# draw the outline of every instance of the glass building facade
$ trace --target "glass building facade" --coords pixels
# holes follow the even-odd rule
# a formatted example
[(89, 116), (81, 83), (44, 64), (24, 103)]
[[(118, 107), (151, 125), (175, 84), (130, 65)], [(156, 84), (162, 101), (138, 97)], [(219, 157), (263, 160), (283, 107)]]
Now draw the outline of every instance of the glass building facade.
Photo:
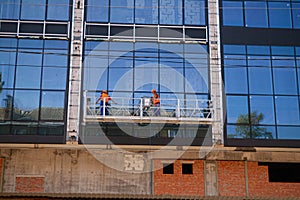
[(0, 136), (2, 142), (40, 143), (64, 142), (65, 140), (67, 101), (67, 88), (69, 69), (69, 43), (68, 28), (71, 17), (71, 8), (69, 0), (44, 0), (40, 1), (30, 0), (4, 0), (0, 2), (0, 18), (1, 22), (0, 35), (0, 73), (1, 81), (0, 102), (1, 108)]
[[(300, 80), (299, 75), (299, 42), (298, 38), (300, 21), (299, 10), (300, 1), (232, 1), (224, 0), (221, 2), (222, 8), (222, 53), (223, 75), (225, 88), (226, 100), (226, 114), (225, 143), (232, 145), (237, 144), (251, 146), (264, 146), (268, 145), (280, 146), (290, 144), (297, 146), (297, 142), (300, 138), (300, 129), (299, 122), (300, 116), (299, 103), (299, 86)], [(234, 39), (235, 33), (240, 36)]]

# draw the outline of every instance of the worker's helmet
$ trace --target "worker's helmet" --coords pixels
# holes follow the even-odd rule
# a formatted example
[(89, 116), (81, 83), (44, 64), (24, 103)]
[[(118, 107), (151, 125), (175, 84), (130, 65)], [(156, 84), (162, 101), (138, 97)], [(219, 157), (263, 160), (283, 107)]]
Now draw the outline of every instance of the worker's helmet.
[(152, 89), (152, 93), (156, 93), (156, 90), (154, 89)]
[(102, 90), (102, 93), (106, 93), (107, 94), (108, 93), (107, 90)]

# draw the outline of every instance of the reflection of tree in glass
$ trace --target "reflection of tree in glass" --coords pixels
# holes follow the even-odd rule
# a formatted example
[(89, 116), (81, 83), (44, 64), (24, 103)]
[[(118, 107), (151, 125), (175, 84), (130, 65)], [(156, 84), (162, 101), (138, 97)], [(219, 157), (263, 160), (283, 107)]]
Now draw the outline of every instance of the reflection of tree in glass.
[[(267, 131), (267, 129), (261, 126), (259, 126), (264, 117), (265, 116), (261, 113), (258, 114), (257, 111), (253, 111), (250, 115), (252, 132), (252, 138), (258, 138), (269, 139), (273, 139), (272, 133)], [(244, 126), (236, 126), (235, 130), (236, 130), (237, 135), (241, 136), (243, 138), (250, 138), (250, 126)], [(249, 124), (249, 115), (247, 114), (241, 114), (238, 118), (236, 123), (239, 124)]]
[(2, 80), (2, 73), (0, 71), (0, 94), (2, 91), (3, 85), (6, 83), (3, 81)]

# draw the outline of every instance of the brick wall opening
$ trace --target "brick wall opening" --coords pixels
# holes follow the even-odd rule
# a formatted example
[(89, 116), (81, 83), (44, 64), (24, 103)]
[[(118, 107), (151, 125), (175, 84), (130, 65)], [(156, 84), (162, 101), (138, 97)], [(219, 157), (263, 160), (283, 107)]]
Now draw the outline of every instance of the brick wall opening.
[(269, 182), (285, 182), (300, 183), (300, 163), (259, 163), (259, 166), (268, 166)]

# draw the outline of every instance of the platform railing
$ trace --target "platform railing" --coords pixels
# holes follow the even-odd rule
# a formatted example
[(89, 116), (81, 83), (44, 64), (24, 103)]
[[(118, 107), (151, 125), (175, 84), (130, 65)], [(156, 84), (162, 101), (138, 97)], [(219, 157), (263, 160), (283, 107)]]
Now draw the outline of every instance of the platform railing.
[[(206, 99), (160, 99), (160, 105), (153, 105), (152, 102), (151, 97), (134, 98), (120, 97), (112, 97), (113, 101), (110, 100), (108, 104), (102, 103), (100, 106), (100, 103), (96, 104), (98, 97), (92, 96), (88, 96), (84, 92), (84, 119), (96, 119), (115, 118), (115, 119), (127, 117), (138, 119), (147, 119), (151, 118), (162, 119), (173, 119), (196, 120), (194, 119), (203, 120), (212, 120), (213, 116), (213, 101)], [(102, 102), (106, 102), (105, 97)]]

